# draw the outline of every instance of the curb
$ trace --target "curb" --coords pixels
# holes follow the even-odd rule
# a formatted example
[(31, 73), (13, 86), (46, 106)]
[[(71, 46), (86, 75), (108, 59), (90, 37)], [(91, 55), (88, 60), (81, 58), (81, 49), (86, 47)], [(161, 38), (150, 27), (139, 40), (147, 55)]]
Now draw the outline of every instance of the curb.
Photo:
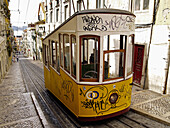
[(43, 128), (50, 128), (46, 119), (37, 101), (34, 94), (33, 93), (32, 91), (30, 94), (30, 95), (36, 110), (41, 123), (43, 126)]
[(132, 110), (132, 111), (142, 115), (146, 116), (151, 119), (155, 120), (166, 125), (170, 126), (170, 124), (169, 120), (168, 120), (164, 118), (159, 117), (155, 115), (147, 113), (147, 112), (137, 109), (136, 109), (132, 107), (129, 109)]
[[(153, 101), (155, 101), (166, 97), (170, 96), (170, 95), (162, 95), (160, 96), (155, 98), (145, 101), (135, 104), (131, 106), (131, 110), (142, 115), (146, 116), (151, 119), (155, 120), (166, 125), (170, 126), (170, 120), (163, 117), (163, 116), (150, 113), (148, 113), (150, 112), (139, 108), (135, 108), (139, 105), (141, 105), (149, 103)], [(168, 111), (168, 115), (170, 115), (169, 113)]]

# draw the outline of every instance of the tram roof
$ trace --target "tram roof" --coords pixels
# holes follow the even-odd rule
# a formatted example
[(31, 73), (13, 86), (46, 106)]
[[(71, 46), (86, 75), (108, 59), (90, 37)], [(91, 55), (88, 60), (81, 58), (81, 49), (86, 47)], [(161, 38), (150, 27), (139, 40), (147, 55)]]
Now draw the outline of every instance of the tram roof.
[(76, 12), (65, 21), (61, 24), (53, 31), (44, 38), (43, 41), (59, 29), (65, 24), (73, 18), (78, 15), (87, 14), (116, 14), (129, 15), (136, 16), (134, 14), (130, 12), (125, 10), (115, 9), (90, 9), (88, 10), (84, 10), (77, 12)]

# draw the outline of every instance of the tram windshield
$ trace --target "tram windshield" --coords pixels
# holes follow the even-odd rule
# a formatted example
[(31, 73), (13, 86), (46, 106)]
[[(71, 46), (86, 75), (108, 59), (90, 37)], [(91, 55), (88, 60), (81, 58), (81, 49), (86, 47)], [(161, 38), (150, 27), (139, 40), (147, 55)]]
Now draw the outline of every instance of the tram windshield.
[(123, 35), (108, 35), (104, 37), (103, 49), (104, 51), (104, 80), (108, 80), (113, 79), (120, 78), (124, 76), (125, 54), (126, 44), (127, 36)]
[(82, 37), (81, 40), (81, 76), (82, 80), (85, 79), (91, 78), (90, 79), (90, 81), (98, 81), (99, 77), (99, 37), (92, 36), (94, 37), (89, 36), (87, 37)]

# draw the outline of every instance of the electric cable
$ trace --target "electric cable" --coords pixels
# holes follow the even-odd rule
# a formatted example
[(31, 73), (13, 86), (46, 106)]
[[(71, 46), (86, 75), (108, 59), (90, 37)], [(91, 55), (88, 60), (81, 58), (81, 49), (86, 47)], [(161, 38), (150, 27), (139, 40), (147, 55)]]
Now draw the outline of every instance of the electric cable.
[(26, 19), (28, 11), (30, 0), (28, 0), (27, 10), (26, 11), (25, 20), (26, 22)]

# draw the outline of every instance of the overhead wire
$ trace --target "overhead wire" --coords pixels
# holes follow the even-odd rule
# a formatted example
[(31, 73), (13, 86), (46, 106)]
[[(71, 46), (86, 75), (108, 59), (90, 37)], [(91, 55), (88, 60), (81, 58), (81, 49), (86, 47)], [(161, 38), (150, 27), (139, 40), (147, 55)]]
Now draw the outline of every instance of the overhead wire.
[(25, 21), (27, 16), (29, 6), (30, 0), (28, 0), (27, 11), (26, 9)]
[(19, 23), (20, 17), (20, 13), (19, 9), (20, 5), (20, 0), (18, 0), (18, 13), (19, 11), (18, 21), (17, 34), (18, 34)]

